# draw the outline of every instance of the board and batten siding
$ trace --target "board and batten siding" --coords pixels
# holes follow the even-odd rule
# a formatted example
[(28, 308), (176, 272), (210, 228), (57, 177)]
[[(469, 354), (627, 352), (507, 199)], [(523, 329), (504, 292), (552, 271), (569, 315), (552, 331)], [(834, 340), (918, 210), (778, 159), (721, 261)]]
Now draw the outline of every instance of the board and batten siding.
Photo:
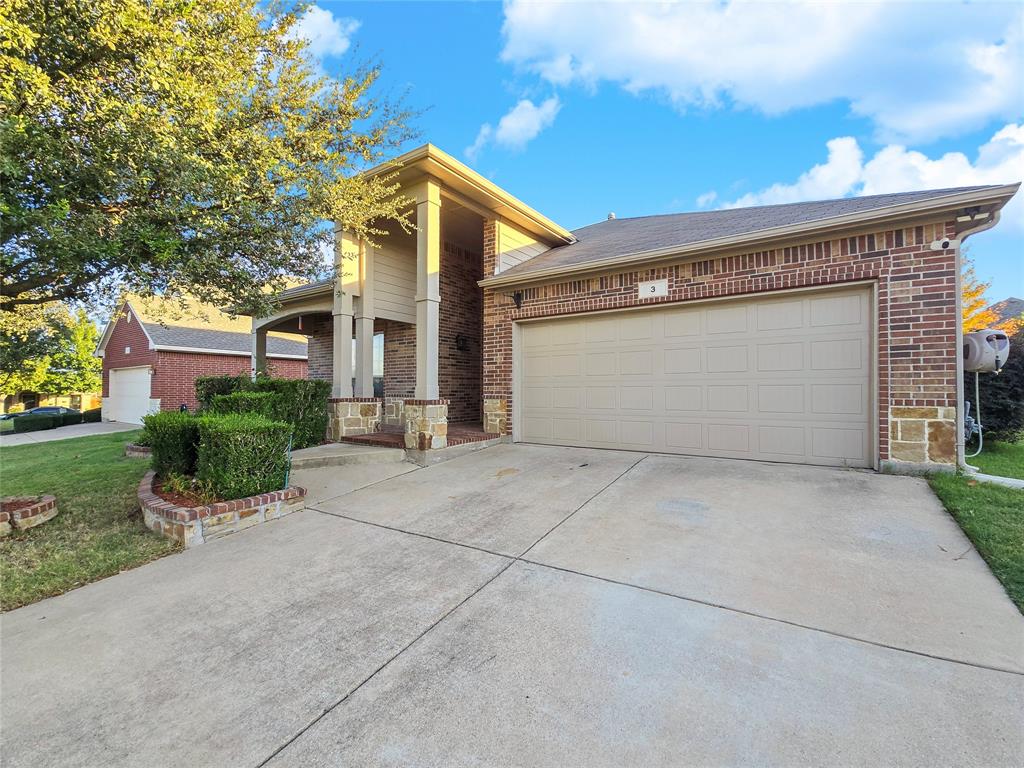
[(548, 250), (548, 246), (538, 241), (533, 237), (506, 221), (499, 221), (497, 229), (497, 255), (495, 272), (500, 273), (532, 258)]
[(415, 296), (416, 292), (416, 255), (414, 250), (403, 250), (387, 245), (375, 248), (373, 256), (372, 268), (374, 291), (374, 313), (378, 318), (413, 324), (416, 322)]

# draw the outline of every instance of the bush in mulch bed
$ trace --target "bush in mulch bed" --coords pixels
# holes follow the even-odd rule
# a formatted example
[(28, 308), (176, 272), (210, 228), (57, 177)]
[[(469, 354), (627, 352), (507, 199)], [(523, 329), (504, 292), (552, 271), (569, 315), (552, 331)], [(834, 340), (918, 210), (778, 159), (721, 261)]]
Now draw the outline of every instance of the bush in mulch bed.
[(198, 439), (198, 418), (191, 414), (174, 411), (167, 411), (144, 416), (145, 432), (149, 437), (153, 462), (153, 468), (160, 477), (167, 477), (173, 474), (191, 475), (195, 471)]
[(199, 439), (196, 476), (202, 483), (208, 483), (214, 494), (221, 499), (238, 499), (284, 488), (290, 462), (288, 451), (292, 432), (291, 425), (250, 414), (230, 414), (204, 417), (198, 420)]

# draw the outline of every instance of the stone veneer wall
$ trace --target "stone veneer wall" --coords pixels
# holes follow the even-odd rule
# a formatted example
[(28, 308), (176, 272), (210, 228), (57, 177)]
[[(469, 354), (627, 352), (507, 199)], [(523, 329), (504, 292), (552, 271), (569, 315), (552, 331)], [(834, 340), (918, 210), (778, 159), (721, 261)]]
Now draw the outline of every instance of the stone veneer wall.
[(406, 424), (405, 437), (405, 449), (421, 451), (447, 447), (448, 401), (443, 399), (433, 400), (424, 400), (410, 399), (404, 401), (404, 415)]
[(893, 461), (923, 463), (956, 464), (956, 409), (952, 407), (894, 406), (891, 411), (890, 436), (890, 457)]
[(382, 401), (375, 398), (330, 398), (328, 402), (329, 415), (328, 436), (329, 441), (337, 441), (345, 437), (370, 434), (379, 430), (382, 417)]
[(187, 548), (304, 509), (306, 490), (296, 486), (255, 496), (191, 508), (177, 506), (157, 496), (152, 489), (155, 473), (149, 470), (139, 484), (137, 496), (147, 526), (155, 532), (176, 540)]
[[(558, 282), (524, 289), (522, 308), (517, 310), (511, 298), (493, 289), (484, 289), (483, 367), (483, 400), (492, 413), (490, 424), (504, 424), (503, 433), (510, 434), (514, 407), (512, 392), (512, 325), (515, 320), (728, 296), (755, 295), (774, 290), (869, 281), (877, 283), (877, 426), (880, 461), (910, 461), (948, 464), (955, 460), (956, 359), (956, 255), (952, 249), (933, 251), (929, 245), (938, 238), (955, 236), (955, 221), (935, 221), (897, 229), (882, 229), (784, 247)], [(496, 259), (496, 225), (490, 220), (484, 228), (484, 275), (494, 274)], [(670, 295), (657, 299), (638, 299), (637, 282), (666, 278)], [(918, 438), (918, 421), (925, 426), (927, 447)], [(889, 430), (899, 428), (899, 438)]]

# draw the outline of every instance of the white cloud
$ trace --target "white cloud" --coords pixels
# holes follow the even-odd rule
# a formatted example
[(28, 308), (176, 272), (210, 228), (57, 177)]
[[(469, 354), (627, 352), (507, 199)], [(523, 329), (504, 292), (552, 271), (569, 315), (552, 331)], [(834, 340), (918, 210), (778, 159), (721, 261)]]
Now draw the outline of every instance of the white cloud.
[(553, 123), (561, 107), (560, 99), (556, 96), (552, 96), (538, 105), (529, 99), (522, 99), (499, 120), (496, 129), (489, 122), (482, 125), (473, 144), (464, 151), (469, 160), (475, 161), (485, 146), (491, 142), (509, 149), (520, 150), (542, 131)]
[(748, 107), (772, 114), (846, 99), (854, 113), (874, 120), (882, 141), (920, 141), (980, 128), (992, 120), (1016, 120), (1024, 111), (1024, 13), (1017, 4), (914, 3), (689, 3), (589, 3), (584, 14), (578, 4), (509, 0), (505, 7), (503, 59), (535, 73), (554, 85), (616, 83), (632, 93), (653, 92), (664, 94), (679, 108)]
[(701, 194), (697, 197), (696, 201), (698, 208), (705, 208), (710, 206), (717, 200), (718, 196), (717, 192), (713, 190)]
[[(1014, 183), (1024, 179), (1024, 124), (1011, 123), (1002, 128), (980, 147), (973, 162), (962, 152), (950, 152), (935, 158), (896, 144), (886, 146), (865, 162), (863, 153), (854, 137), (841, 137), (828, 141), (828, 159), (800, 175), (795, 182), (774, 184), (757, 192), (747, 194), (722, 206), (727, 208), (907, 191), (937, 188)], [(1003, 219), (1015, 229), (1024, 231), (1024, 196), (1019, 194), (1003, 209)]]
[(329, 11), (313, 4), (290, 31), (290, 37), (294, 39), (305, 39), (308, 43), (308, 52), (317, 60), (342, 55), (349, 49), (352, 37), (360, 27), (360, 22), (350, 18), (336, 17)]

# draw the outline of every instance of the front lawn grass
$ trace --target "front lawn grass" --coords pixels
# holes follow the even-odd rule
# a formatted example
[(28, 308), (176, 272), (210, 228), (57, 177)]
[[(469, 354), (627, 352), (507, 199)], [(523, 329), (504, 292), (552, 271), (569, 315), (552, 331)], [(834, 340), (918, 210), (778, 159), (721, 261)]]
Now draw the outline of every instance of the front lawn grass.
[(980, 455), (966, 460), (968, 464), (978, 467), (982, 473), (1005, 477), (1024, 479), (1024, 440), (1012, 443), (995, 441), (991, 443), (985, 443), (983, 451)]
[(1020, 611), (1024, 614), (1024, 491), (970, 479), (969, 475), (946, 473), (939, 473), (930, 478), (931, 487), (949, 512), (956, 520), (990, 567)]
[(123, 456), (124, 444), (140, 433), (123, 432), (0, 449), (1, 493), (6, 496), (51, 493), (56, 496), (59, 513), (55, 518), (26, 532), (15, 532), (0, 541), (0, 608), (6, 611), (146, 563), (178, 549), (178, 544), (152, 533), (143, 523), (136, 499), (137, 484), (150, 465), (146, 459), (130, 459)]

